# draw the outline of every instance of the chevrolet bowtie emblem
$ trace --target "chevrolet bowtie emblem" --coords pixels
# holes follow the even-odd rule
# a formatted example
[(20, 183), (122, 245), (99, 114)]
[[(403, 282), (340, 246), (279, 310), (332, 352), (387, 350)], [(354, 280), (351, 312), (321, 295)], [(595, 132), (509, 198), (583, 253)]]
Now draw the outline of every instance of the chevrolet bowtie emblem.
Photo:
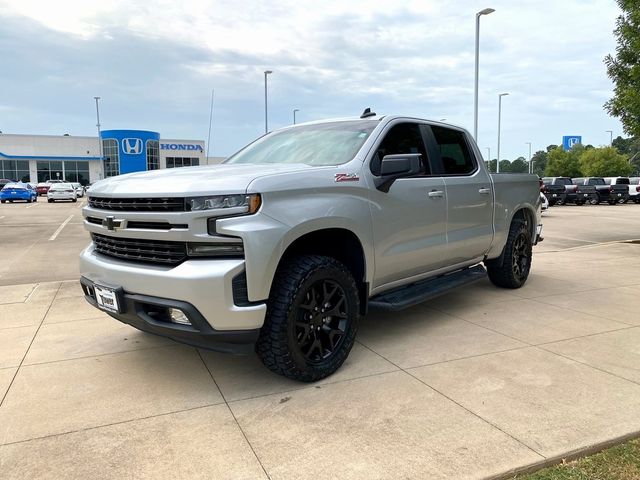
[(117, 230), (117, 229), (121, 228), (123, 220), (116, 220), (115, 217), (111, 216), (107, 216), (106, 218), (102, 220), (102, 226), (106, 227), (108, 230), (113, 231)]

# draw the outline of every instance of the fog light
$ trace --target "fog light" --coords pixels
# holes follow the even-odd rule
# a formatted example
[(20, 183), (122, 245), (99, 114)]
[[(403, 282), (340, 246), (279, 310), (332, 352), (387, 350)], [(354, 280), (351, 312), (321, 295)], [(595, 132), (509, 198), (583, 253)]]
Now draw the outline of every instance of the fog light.
[(184, 313), (184, 312), (179, 309), (169, 308), (169, 315), (172, 323), (191, 326), (191, 323), (188, 318)]

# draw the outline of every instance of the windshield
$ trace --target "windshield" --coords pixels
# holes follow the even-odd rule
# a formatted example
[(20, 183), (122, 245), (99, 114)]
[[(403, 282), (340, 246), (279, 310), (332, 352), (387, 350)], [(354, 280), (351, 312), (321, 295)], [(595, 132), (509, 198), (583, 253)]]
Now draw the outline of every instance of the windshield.
[(368, 120), (364, 121), (351, 121), (335, 122), (301, 126), (269, 134), (259, 139), (228, 159), (225, 163), (234, 164), (273, 164), (300, 163), (312, 166), (327, 166), (338, 165), (348, 162), (353, 158), (377, 125), (377, 121)]

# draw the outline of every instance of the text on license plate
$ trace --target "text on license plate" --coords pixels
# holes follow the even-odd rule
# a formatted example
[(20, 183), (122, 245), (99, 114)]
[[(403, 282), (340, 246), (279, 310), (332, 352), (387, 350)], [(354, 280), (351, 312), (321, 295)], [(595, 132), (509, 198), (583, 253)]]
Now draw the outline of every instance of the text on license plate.
[(117, 297), (116, 292), (112, 289), (96, 285), (94, 285), (95, 295), (98, 306), (103, 309), (110, 311), (117, 312), (119, 311)]

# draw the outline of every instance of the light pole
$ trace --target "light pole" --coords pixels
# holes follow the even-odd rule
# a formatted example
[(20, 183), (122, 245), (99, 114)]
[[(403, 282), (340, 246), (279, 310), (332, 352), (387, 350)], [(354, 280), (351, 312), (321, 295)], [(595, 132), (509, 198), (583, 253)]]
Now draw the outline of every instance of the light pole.
[(268, 111), (267, 90), (267, 77), (268, 75), (274, 73), (270, 70), (266, 70), (265, 72), (264, 70), (264, 85), (265, 107), (265, 134), (268, 133)]
[(210, 113), (209, 123), (208, 136), (207, 144), (206, 159), (207, 165), (209, 160), (210, 142), (211, 135), (212, 121), (213, 104), (214, 100), (214, 89), (212, 88), (211, 92)]
[(505, 96), (509, 95), (509, 93), (501, 93), (503, 94), (499, 94), (499, 107), (498, 124), (498, 128), (497, 151), (497, 158), (496, 173), (499, 173), (500, 153), (500, 149), (501, 127), (501, 115), (502, 101), (502, 97)]
[(299, 109), (293, 109), (293, 123), (295, 126), (296, 122), (296, 113), (300, 111)]
[(99, 148), (101, 163), (101, 169), (103, 169), (103, 176), (104, 174), (104, 166), (103, 149), (101, 137), (101, 129), (99, 113), (99, 101), (101, 97), (97, 96), (94, 97), (96, 106), (97, 124), (96, 123), (98, 134), (98, 138)]
[(480, 30), (480, 17), (495, 12), (495, 10), (491, 8), (486, 8), (476, 14), (475, 48), (475, 75), (474, 98), (474, 138), (477, 142), (478, 130), (478, 100), (479, 78), (479, 52)]
[(613, 137), (613, 131), (609, 130), (605, 131), (610, 134), (610, 147), (612, 147)]
[(529, 173), (532, 173), (532, 167), (531, 160), (532, 156), (531, 152), (532, 144), (531, 142), (525, 142), (525, 144), (527, 144), (529, 148)]
[(490, 174), (490, 167), (491, 155), (491, 151), (490, 147), (485, 147), (488, 153), (487, 162), (487, 169), (489, 172)]

